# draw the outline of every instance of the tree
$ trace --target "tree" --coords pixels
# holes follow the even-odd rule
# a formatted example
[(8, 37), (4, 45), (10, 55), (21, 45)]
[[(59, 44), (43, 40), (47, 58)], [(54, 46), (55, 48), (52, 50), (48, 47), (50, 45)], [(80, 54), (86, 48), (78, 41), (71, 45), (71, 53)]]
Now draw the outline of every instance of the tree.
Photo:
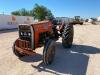
[(23, 9), (19, 10), (20, 15), (23, 16), (29, 16), (30, 15), (28, 10), (24, 9), (26, 8), (21, 8)]
[(50, 10), (48, 10), (47, 17), (47, 19), (52, 20), (54, 17)]
[(35, 16), (33, 17), (39, 20), (40, 21), (44, 20), (45, 19), (49, 19), (50, 21), (53, 17), (53, 16), (50, 10), (43, 6), (41, 6), (37, 4), (36, 3), (34, 9), (31, 10), (31, 15)]
[(20, 11), (14, 11), (10, 14), (14, 15), (21, 16), (19, 12)]
[(16, 11), (14, 11), (11, 13), (12, 15), (23, 16), (29, 16), (30, 15), (29, 11), (28, 11), (24, 8), (21, 9)]

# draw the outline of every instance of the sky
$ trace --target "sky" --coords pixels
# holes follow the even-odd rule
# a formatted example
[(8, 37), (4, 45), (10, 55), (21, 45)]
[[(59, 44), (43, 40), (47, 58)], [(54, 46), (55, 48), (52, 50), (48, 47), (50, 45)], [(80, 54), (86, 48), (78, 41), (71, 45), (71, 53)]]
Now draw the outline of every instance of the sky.
[(18, 10), (22, 8), (26, 8), (27, 10), (31, 10), (33, 7), (34, 9), (34, 7), (36, 3), (40, 5), (42, 5), (46, 7), (51, 10), (55, 17), (69, 17), (80, 16), (86, 18), (95, 17), (100, 16), (100, 0), (1, 0), (0, 3), (0, 14), (2, 14), (2, 13), (10, 15), (12, 11)]

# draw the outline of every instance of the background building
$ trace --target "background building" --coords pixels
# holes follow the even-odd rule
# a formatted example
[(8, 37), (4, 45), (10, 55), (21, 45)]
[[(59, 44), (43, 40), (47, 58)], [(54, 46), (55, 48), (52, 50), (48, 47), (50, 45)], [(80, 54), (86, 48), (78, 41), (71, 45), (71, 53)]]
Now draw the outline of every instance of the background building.
[(0, 14), (0, 30), (7, 29), (17, 28), (19, 24), (27, 24), (36, 22), (37, 20), (36, 21), (33, 17), (27, 16), (20, 16), (8, 15)]
[(98, 18), (97, 16), (97, 21), (99, 21), (100, 23), (100, 15)]

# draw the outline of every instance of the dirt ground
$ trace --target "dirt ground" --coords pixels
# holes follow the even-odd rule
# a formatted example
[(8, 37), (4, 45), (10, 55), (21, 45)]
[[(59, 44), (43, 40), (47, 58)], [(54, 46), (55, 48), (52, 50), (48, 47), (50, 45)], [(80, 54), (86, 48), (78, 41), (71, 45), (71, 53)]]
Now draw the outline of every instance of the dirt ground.
[(0, 31), (0, 75), (41, 75), (39, 74), (44, 75), (100, 75), (100, 25), (78, 25), (74, 26), (74, 39), (72, 48), (68, 49), (64, 49), (62, 46), (61, 42), (61, 38), (57, 41), (56, 46), (56, 52), (55, 59), (52, 65), (46, 66), (42, 63), (42, 55), (43, 47), (37, 49), (38, 55), (34, 57), (32, 56), (26, 56), (20, 59), (13, 54), (12, 47), (13, 43), (18, 37), (18, 31), (14, 30), (9, 31), (11, 30), (4, 32), (6, 31)]

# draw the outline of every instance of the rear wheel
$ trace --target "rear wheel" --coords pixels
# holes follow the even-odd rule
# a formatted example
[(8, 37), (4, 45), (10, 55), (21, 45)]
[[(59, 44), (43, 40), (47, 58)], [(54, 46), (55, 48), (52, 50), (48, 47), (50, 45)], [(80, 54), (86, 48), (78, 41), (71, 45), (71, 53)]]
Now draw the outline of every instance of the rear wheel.
[(72, 45), (74, 32), (73, 27), (73, 25), (65, 25), (64, 28), (64, 30), (62, 34), (62, 44), (64, 48), (70, 48)]
[(21, 54), (15, 49), (15, 42), (14, 42), (13, 46), (12, 50), (13, 48), (13, 53), (20, 58), (21, 57), (25, 56)]
[(50, 39), (51, 40), (47, 40), (49, 41), (45, 44), (43, 52), (43, 61), (45, 65), (49, 65), (52, 64), (55, 54), (55, 42), (54, 41)]

